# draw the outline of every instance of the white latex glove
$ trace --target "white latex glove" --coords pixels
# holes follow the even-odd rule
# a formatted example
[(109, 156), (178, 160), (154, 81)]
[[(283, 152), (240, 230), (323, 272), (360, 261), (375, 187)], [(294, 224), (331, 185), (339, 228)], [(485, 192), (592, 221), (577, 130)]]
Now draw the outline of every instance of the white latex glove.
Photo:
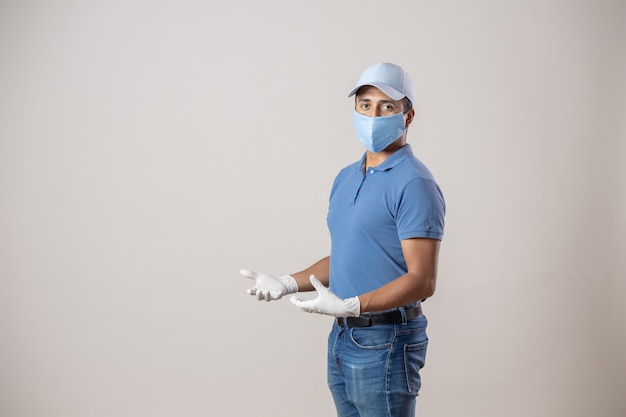
[(299, 309), (307, 312), (323, 314), (338, 317), (358, 317), (360, 314), (360, 301), (358, 296), (342, 299), (325, 287), (314, 275), (310, 275), (310, 281), (318, 294), (317, 298), (306, 301), (300, 297), (295, 295), (291, 297), (290, 301)]
[(239, 271), (244, 277), (256, 280), (255, 281), (255, 285), (247, 290), (247, 293), (251, 295), (256, 296), (257, 300), (263, 300), (267, 301), (280, 299), (284, 295), (297, 292), (299, 290), (295, 279), (288, 275), (277, 277), (243, 269)]

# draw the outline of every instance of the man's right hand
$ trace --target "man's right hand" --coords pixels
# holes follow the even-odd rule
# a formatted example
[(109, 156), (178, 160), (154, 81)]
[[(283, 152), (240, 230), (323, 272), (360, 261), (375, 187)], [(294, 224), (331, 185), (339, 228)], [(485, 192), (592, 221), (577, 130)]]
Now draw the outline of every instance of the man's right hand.
[(277, 277), (248, 270), (242, 269), (240, 272), (244, 277), (255, 280), (255, 285), (247, 290), (247, 293), (256, 297), (258, 301), (263, 300), (268, 301), (273, 300), (277, 300), (288, 294), (295, 293), (298, 291), (298, 286), (294, 278), (288, 275)]

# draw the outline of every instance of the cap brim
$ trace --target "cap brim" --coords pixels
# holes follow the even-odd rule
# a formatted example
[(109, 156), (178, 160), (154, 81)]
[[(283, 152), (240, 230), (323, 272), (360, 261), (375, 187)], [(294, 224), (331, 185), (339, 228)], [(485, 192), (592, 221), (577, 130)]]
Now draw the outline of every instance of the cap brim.
[(370, 85), (376, 87), (384, 93), (389, 97), (394, 100), (399, 100), (405, 97), (403, 93), (385, 84), (379, 83), (367, 83), (358, 85), (352, 89), (348, 95), (348, 97), (355, 95), (360, 88), (366, 85)]

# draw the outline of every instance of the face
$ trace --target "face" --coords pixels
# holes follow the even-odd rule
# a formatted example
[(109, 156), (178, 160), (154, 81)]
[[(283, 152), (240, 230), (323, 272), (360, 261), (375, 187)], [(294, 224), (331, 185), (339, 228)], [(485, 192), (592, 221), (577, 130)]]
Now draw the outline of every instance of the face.
[[(383, 150), (388, 151), (395, 150), (406, 144), (407, 127), (411, 124), (415, 113), (411, 107), (405, 112), (403, 100), (393, 100), (383, 92), (374, 86), (363, 86), (358, 91), (355, 100), (355, 108), (356, 112), (368, 118), (375, 118), (388, 116), (401, 115), (404, 121), (403, 131), (399, 137), (393, 142), (389, 144), (389, 134), (393, 134), (398, 133), (398, 126), (388, 126), (385, 132), (378, 132), (377, 136), (379, 144), (375, 146), (369, 142), (374, 142), (374, 138), (371, 131), (363, 133), (366, 137), (359, 136), (370, 152), (379, 152), (380, 146), (390, 144)], [(383, 120), (378, 120), (372, 119), (371, 122), (383, 122)], [(397, 118), (386, 119), (385, 122)]]
[(403, 104), (401, 100), (393, 100), (380, 90), (373, 86), (363, 86), (358, 91), (355, 101), (355, 108), (357, 112), (366, 116), (370, 117), (389, 116), (403, 111)]

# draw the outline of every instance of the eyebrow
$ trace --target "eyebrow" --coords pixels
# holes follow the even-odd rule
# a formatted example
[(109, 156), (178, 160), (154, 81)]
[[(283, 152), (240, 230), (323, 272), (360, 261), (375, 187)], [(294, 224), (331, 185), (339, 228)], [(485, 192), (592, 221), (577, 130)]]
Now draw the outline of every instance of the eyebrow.
[[(394, 104), (399, 102), (398, 101), (392, 100), (378, 100), (378, 102), (383, 103), (390, 103)], [(360, 101), (366, 101), (371, 102), (372, 100), (368, 98), (358, 98), (357, 96), (357, 100)]]

